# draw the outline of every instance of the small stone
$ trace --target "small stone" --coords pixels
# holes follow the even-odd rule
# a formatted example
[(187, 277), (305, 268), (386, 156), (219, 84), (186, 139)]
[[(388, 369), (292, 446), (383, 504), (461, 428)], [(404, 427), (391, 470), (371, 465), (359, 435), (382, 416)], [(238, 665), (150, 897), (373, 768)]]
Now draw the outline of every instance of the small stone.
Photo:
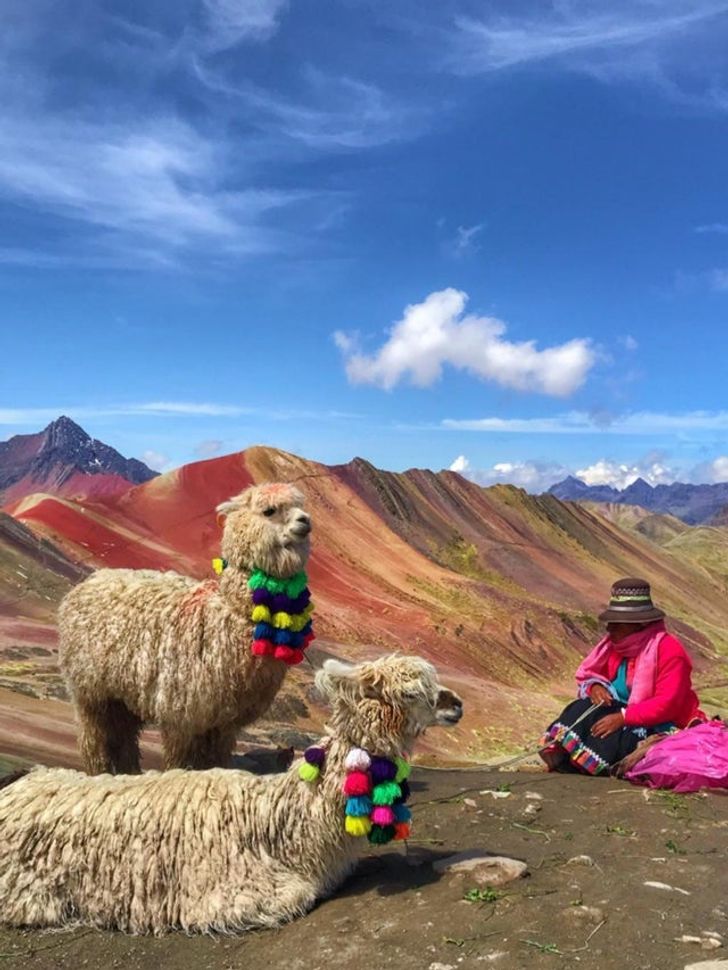
[(722, 959), (724, 960), (713, 960), (703, 961), (696, 963), (692, 963), (685, 966), (684, 970), (728, 970), (728, 960)]
[(566, 865), (572, 865), (588, 867), (593, 867), (595, 864), (594, 860), (589, 855), (578, 855), (568, 859)]
[(495, 799), (499, 799), (511, 797), (511, 791), (495, 790), (486, 789), (479, 792), (480, 795), (488, 795)]
[(691, 895), (691, 892), (662, 882), (654, 881), (645, 881), (643, 885), (650, 888), (679, 893), (685, 895)]
[(543, 800), (543, 796), (539, 792), (526, 791), (525, 794), (525, 798), (528, 800), (540, 801)]
[(533, 818), (541, 811), (542, 807), (540, 803), (533, 802), (528, 804), (522, 813), (522, 816), (528, 818), (528, 817)]
[(456, 970), (455, 966), (450, 964), (445, 964), (438, 962), (434, 962), (429, 965), (429, 970)]
[(685, 934), (683, 936), (675, 938), (675, 942), (683, 943), (686, 944), (691, 943), (698, 944), (702, 944), (703, 940), (700, 936), (690, 935)]
[(565, 918), (573, 922), (579, 923), (598, 924), (604, 922), (605, 918), (603, 910), (598, 907), (582, 905), (568, 906), (561, 911), (561, 915)]
[(480, 886), (498, 887), (506, 883), (527, 875), (527, 864), (519, 860), (506, 857), (489, 855), (481, 850), (470, 850), (437, 860), (433, 864), (433, 868), (436, 872), (457, 875), (467, 874)]
[(477, 803), (474, 799), (470, 798), (463, 798), (463, 804), (470, 808), (477, 808)]
[(704, 937), (701, 942), (701, 948), (705, 950), (710, 950), (720, 948), (722, 947), (722, 942), (714, 937)]

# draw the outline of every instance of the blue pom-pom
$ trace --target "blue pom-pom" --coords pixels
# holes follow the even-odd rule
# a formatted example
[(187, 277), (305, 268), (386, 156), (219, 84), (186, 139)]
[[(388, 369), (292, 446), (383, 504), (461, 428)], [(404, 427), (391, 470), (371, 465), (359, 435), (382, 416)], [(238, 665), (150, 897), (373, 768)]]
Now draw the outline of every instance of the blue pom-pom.
[(274, 633), (274, 629), (270, 624), (263, 622), (256, 624), (253, 633), (253, 639), (257, 640), (261, 639), (266, 640), (272, 640)]
[(347, 799), (346, 810), (346, 815), (359, 816), (367, 816), (371, 813), (373, 806), (371, 799), (367, 796), (353, 796)]
[(293, 639), (294, 634), (290, 631), (285, 629), (276, 629), (274, 635), (274, 644), (279, 645), (294, 646)]
[(380, 757), (372, 757), (370, 767), (370, 771), (374, 784), (385, 782), (393, 781), (397, 773), (397, 767), (395, 763), (388, 758)]
[(396, 822), (401, 823), (410, 821), (412, 816), (411, 810), (405, 805), (401, 803), (392, 805)]

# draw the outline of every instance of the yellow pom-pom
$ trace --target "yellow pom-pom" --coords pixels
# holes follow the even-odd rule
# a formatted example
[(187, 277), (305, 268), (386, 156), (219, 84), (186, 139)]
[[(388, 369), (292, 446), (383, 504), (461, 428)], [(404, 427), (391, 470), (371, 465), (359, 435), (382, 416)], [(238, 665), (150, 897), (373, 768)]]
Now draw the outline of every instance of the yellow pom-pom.
[(269, 608), (264, 605), (256, 605), (252, 612), (252, 621), (256, 623), (262, 622), (271, 623), (271, 616)]
[(291, 622), (290, 627), (293, 632), (300, 632), (308, 622), (313, 611), (313, 604), (309, 604), (307, 608), (299, 614), (295, 614), (291, 616)]
[(273, 614), (272, 621), (273, 625), (278, 629), (290, 629), (292, 626), (292, 618), (290, 614), (286, 612), (280, 611)]
[(214, 558), (212, 561), (212, 566), (213, 570), (218, 576), (221, 575), (224, 570), (226, 565), (226, 561), (221, 558)]
[(369, 818), (364, 816), (363, 817), (347, 815), (345, 821), (345, 829), (348, 834), (355, 837), (360, 837), (368, 835), (371, 829), (372, 824)]
[(299, 767), (298, 772), (301, 779), (307, 782), (314, 782), (319, 776), (320, 772), (318, 766), (310, 764), (304, 761)]

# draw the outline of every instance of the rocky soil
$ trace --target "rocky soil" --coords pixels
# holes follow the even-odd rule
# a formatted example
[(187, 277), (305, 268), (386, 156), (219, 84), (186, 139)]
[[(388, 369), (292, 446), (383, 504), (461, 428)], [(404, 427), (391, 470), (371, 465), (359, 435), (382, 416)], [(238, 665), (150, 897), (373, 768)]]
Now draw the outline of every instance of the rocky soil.
[[(138, 938), (80, 928), (69, 932), (0, 931), (0, 965), (37, 970), (117, 968), (128, 970), (251, 970), (282, 967), (291, 970), (343, 967), (359, 970), (390, 967), (412, 970), (453, 970), (494, 966), (497, 970), (596, 966), (604, 970), (728, 970), (728, 874), (725, 863), (725, 844), (728, 839), (728, 799), (717, 794), (679, 796), (669, 793), (650, 793), (621, 782), (527, 771), (417, 771), (413, 786), (414, 833), (409, 845), (364, 851), (358, 871), (334, 897), (321, 903), (310, 915), (279, 930), (215, 939), (172, 934), (162, 939)], [(459, 865), (450, 858), (456, 853), (467, 853)]]

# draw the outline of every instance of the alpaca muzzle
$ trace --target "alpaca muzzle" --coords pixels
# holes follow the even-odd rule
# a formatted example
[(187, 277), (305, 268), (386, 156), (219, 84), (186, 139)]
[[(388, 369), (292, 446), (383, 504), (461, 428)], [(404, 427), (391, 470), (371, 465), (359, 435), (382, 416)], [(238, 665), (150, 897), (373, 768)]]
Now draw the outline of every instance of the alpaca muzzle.
[(463, 704), (461, 699), (453, 692), (448, 689), (442, 689), (438, 695), (436, 710), (436, 718), (438, 723), (442, 725), (454, 725), (458, 723), (462, 717), (463, 713)]

